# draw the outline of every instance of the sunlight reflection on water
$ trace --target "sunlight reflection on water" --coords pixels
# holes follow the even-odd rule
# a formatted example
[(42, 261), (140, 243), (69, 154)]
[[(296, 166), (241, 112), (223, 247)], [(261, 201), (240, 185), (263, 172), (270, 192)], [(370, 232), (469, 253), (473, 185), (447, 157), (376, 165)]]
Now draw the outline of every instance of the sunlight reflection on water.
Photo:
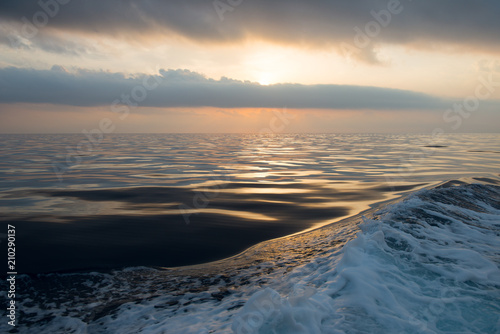
[[(68, 163), (68, 150), (74, 149), (83, 138), (79, 135), (0, 135), (0, 204), (3, 214), (2, 221), (68, 222), (72, 229), (60, 233), (82, 234), (81, 244), (87, 242), (82, 231), (92, 220), (95, 232), (109, 234), (109, 238), (119, 238), (110, 226), (129, 226), (131, 235), (135, 224), (141, 224), (148, 232), (135, 234), (133, 240), (127, 233), (119, 243), (146, 241), (160, 228), (165, 237), (157, 240), (165, 253), (184, 247), (199, 248), (202, 253), (204, 242), (209, 239), (211, 245), (219, 243), (228, 250), (214, 253), (229, 255), (259, 241), (282, 236), (330, 223), (368, 208), (373, 203), (392, 198), (401, 193), (448, 179), (497, 174), (500, 160), (500, 134), (474, 134), (444, 135), (439, 144), (432, 142), (431, 135), (307, 134), (261, 135), (143, 134), (114, 134), (106, 136), (90, 153), (80, 155), (78, 164)], [(61, 183), (52, 169), (54, 165), (67, 167)], [(234, 238), (236, 246), (225, 247), (226, 238)], [(183, 263), (177, 255), (176, 261), (166, 260), (165, 266)], [(184, 227), (186, 213), (189, 217), (189, 228)], [(100, 227), (108, 226), (108, 230), (100, 232)], [(187, 263), (200, 261), (190, 258)], [(47, 235), (47, 243), (54, 239)]]

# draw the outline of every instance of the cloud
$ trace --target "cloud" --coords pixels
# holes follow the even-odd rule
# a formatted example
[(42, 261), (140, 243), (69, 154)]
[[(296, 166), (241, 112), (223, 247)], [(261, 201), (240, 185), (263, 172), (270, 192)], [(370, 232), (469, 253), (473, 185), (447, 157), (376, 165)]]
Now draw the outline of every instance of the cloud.
[[(83, 1), (72, 1), (60, 6), (56, 0), (31, 1), (5, 0), (0, 6), (0, 16), (6, 23), (17, 26), (17, 34), (22, 35), (21, 24), (24, 18), (33, 23), (38, 12), (49, 12), (47, 26), (55, 30), (77, 33), (101, 35), (125, 40), (131, 43), (142, 42), (157, 42), (163, 36), (179, 36), (201, 43), (233, 43), (249, 38), (255, 38), (292, 45), (306, 45), (325, 48), (337, 48), (342, 43), (355, 44), (356, 37), (362, 46), (355, 57), (371, 63), (379, 63), (372, 49), (380, 44), (416, 44), (420, 47), (434, 48), (441, 44), (457, 46), (473, 50), (500, 52), (500, 44), (500, 3), (496, 0), (480, 0), (472, 2), (467, 0), (421, 0), (417, 1), (401, 0), (374, 1), (370, 0), (346, 1), (300, 0), (295, 1), (281, 0), (271, 1), (257, 0), (235, 1), (219, 0), (226, 5), (224, 13), (215, 9), (213, 1), (202, 0), (182, 1), (89, 0)], [(362, 34), (368, 35), (368, 41), (362, 41)], [(51, 4), (43, 7), (39, 4)], [(395, 8), (391, 13), (388, 8)]]
[(0, 24), (0, 44), (8, 46), (14, 49), (21, 49), (33, 51), (38, 49), (46, 52), (76, 56), (78, 56), (92, 53), (96, 54), (98, 50), (87, 41), (74, 35), (68, 36), (64, 36), (56, 31), (40, 29), (36, 34), (28, 35), (29, 38), (23, 36), (21, 32), (23, 25), (19, 23), (12, 23), (8, 24)]
[(79, 69), (71, 73), (59, 66), (55, 66), (50, 70), (25, 69), (12, 67), (0, 69), (0, 103), (44, 103), (77, 106), (98, 106), (127, 104), (131, 106), (139, 105), (146, 107), (206, 107), (229, 108), (280, 108), (284, 107), (300, 109), (372, 109), (377, 110), (428, 109), (445, 108), (450, 102), (439, 98), (421, 93), (404, 90), (362, 86), (340, 85), (319, 85), (279, 84), (264, 86), (252, 82), (235, 80), (224, 77), (218, 80), (208, 78), (198, 73), (187, 70), (160, 70), (158, 75), (138, 74), (128, 77), (121, 73), (99, 72)]

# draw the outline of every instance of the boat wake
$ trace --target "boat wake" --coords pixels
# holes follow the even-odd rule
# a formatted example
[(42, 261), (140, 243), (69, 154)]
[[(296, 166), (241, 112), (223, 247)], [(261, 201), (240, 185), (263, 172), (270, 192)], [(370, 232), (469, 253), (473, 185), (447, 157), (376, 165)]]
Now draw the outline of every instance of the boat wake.
[[(36, 277), (24, 276), (20, 283), (20, 322), (17, 329), (21, 332), (56, 333), (368, 333), (500, 333), (500, 187), (495, 179), (482, 179), (480, 184), (453, 180), (435, 188), (416, 191), (403, 199), (380, 208), (362, 218), (356, 217), (344, 223), (335, 224), (304, 234), (272, 241), (252, 248), (236, 257), (212, 265), (164, 270), (148, 268), (134, 268), (108, 273), (49, 274)], [(1, 330), (10, 331), (5, 322), (0, 325)]]

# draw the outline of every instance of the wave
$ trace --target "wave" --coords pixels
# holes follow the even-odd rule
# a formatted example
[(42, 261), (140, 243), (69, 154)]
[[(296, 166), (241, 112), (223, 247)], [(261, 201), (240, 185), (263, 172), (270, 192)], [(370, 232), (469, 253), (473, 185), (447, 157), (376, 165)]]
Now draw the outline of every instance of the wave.
[(372, 219), (365, 219), (360, 226), (362, 232), (345, 245), (340, 256), (332, 258), (311, 271), (306, 265), (298, 275), (303, 277), (294, 288), (296, 292), (294, 296), (283, 297), (275, 290), (268, 288), (253, 295), (238, 315), (231, 328), (237, 333), (468, 333), (498, 333), (500, 329), (500, 188), (496, 186), (471, 184), (419, 191), (400, 202), (377, 212)]
[[(236, 257), (212, 266), (158, 270), (150, 268), (135, 268), (109, 273), (54, 274), (23, 278), (20, 282), (19, 306), (23, 311), (19, 331), (46, 333), (340, 333), (500, 333), (500, 187), (494, 179), (482, 179), (480, 184), (453, 180), (431, 190), (421, 190), (368, 214), (363, 218), (357, 218), (300, 235), (272, 241), (249, 250)], [(3, 322), (0, 329), (8, 329)]]

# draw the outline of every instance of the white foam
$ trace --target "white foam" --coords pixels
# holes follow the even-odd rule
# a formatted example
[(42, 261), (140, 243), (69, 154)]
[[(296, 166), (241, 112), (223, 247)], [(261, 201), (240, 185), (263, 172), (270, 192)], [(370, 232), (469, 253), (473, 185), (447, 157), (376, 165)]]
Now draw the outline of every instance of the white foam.
[[(283, 297), (274, 290), (266, 289), (253, 296), (237, 316), (232, 328), (237, 333), (348, 333), (352, 332), (389, 333), (494, 333), (499, 331), (500, 317), (500, 295), (499, 244), (500, 218), (499, 211), (480, 202), (481, 207), (489, 210), (485, 213), (450, 205), (422, 200), (429, 191), (423, 191), (388, 209), (376, 220), (367, 220), (361, 225), (362, 231), (356, 238), (345, 245), (336, 265), (312, 273), (305, 271), (300, 284), (305, 284), (316, 290), (314, 294), (309, 293), (298, 299)], [(445, 196), (456, 189), (431, 191), (440, 192)], [(262, 305), (274, 305), (271, 313)], [(458, 219), (450, 215), (450, 210), (462, 218)]]

